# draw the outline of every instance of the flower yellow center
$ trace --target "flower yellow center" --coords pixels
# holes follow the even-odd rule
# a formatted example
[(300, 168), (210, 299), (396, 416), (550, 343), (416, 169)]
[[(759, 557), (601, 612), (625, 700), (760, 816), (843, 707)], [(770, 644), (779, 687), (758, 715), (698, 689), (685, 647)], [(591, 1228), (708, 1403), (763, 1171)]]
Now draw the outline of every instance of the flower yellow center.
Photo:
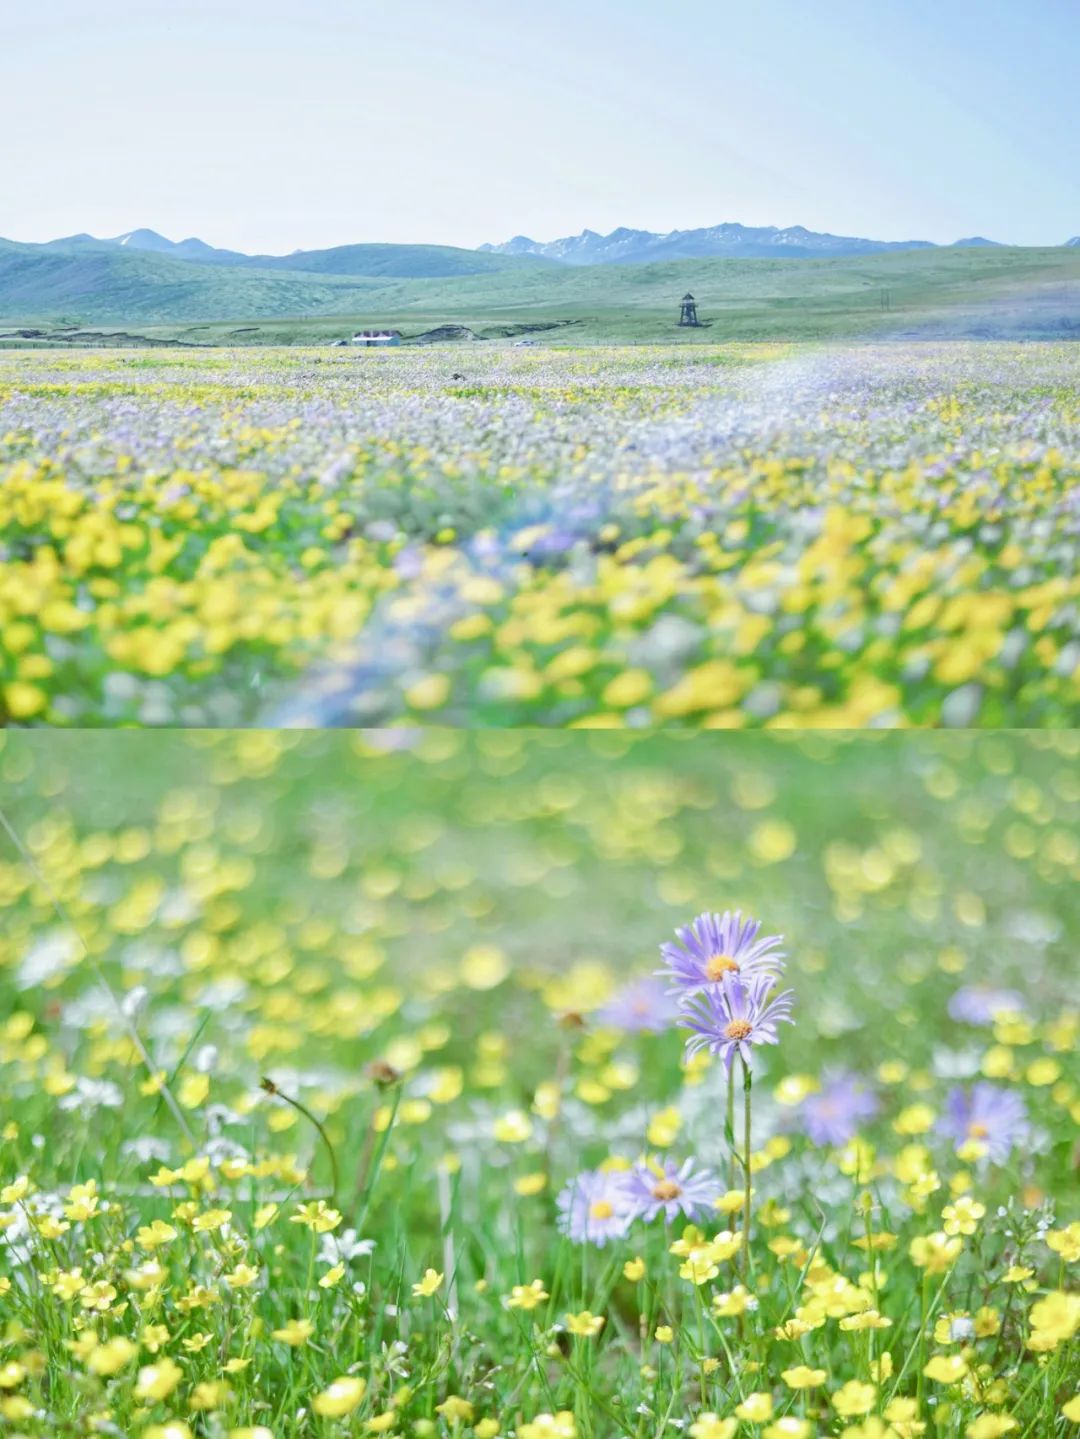
[(739, 965), (734, 959), (726, 955), (714, 955), (707, 962), (705, 966), (705, 974), (708, 979), (715, 982), (721, 980), (726, 973), (739, 973)]
[(737, 1042), (745, 1039), (751, 1035), (753, 1028), (752, 1024), (744, 1019), (733, 1019), (726, 1027), (724, 1034), (730, 1040)]
[(608, 1200), (598, 1200), (591, 1205), (589, 1212), (591, 1217), (598, 1219), (606, 1219), (612, 1217), (614, 1211), (613, 1206)]
[(971, 1123), (968, 1127), (968, 1134), (971, 1139), (981, 1139), (987, 1137), (988, 1133), (988, 1128), (984, 1124), (978, 1123)]
[(668, 1201), (677, 1198), (681, 1193), (681, 1186), (675, 1181), (671, 1179), (662, 1179), (653, 1188), (653, 1196), (662, 1201)]

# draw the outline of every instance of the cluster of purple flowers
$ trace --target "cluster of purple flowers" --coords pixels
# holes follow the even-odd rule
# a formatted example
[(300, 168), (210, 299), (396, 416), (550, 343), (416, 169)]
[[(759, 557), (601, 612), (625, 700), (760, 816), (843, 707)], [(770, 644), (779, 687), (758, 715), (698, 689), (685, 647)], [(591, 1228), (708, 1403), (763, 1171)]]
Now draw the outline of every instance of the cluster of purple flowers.
[[(750, 1076), (754, 1046), (778, 1043), (778, 1023), (792, 1023), (792, 991), (774, 992), (785, 967), (780, 936), (760, 935), (760, 923), (739, 913), (701, 914), (660, 949), (665, 966), (655, 977), (634, 981), (600, 1013), (601, 1022), (636, 1031), (657, 1031), (673, 1020), (691, 1033), (685, 1044), (689, 1056), (704, 1049), (722, 1059), (730, 1079), (736, 1055)], [(602, 1246), (625, 1235), (636, 1220), (699, 1218), (714, 1207), (724, 1188), (715, 1175), (687, 1160), (643, 1158), (628, 1168), (587, 1170), (570, 1181), (558, 1196), (559, 1228), (574, 1241)], [(1030, 1131), (1023, 1099), (1012, 1091), (981, 1081), (968, 1090), (952, 1090), (938, 1129), (964, 1157), (1002, 1163)], [(825, 1072), (820, 1089), (802, 1099), (796, 1121), (813, 1144), (834, 1147), (845, 1146), (881, 1107), (871, 1087), (858, 1076), (844, 1069)], [(1023, 999), (1013, 991), (972, 989), (954, 995), (951, 1017), (978, 1024), (1003, 1011), (1022, 1012)]]
[(563, 1188), (557, 1199), (559, 1229), (577, 1243), (588, 1242), (602, 1248), (609, 1239), (622, 1238), (636, 1219), (651, 1221), (663, 1212), (665, 1222), (672, 1222), (681, 1215), (692, 1221), (711, 1210), (723, 1187), (712, 1171), (697, 1168), (693, 1160), (685, 1160), (681, 1165), (670, 1159), (642, 1159), (626, 1170), (589, 1170), (578, 1175)]
[(969, 1091), (957, 1086), (950, 1092), (946, 1104), (946, 1110), (939, 1123), (940, 1132), (951, 1139), (960, 1153), (971, 1152), (974, 1158), (987, 1158), (995, 1164), (1004, 1164), (1015, 1146), (1026, 1140), (1030, 1132), (1026, 1107), (1021, 1096), (1014, 1091), (980, 1080)]
[(672, 982), (668, 993), (675, 998), (681, 1012), (681, 1022), (691, 1033), (686, 1045), (689, 1056), (704, 1048), (722, 1060), (730, 1076), (736, 1054), (748, 1070), (752, 1067), (753, 1046), (778, 1043), (777, 1023), (791, 1022), (792, 991), (772, 994), (785, 965), (779, 936), (760, 936), (760, 922), (726, 911), (721, 915), (705, 913), (676, 932), (676, 940), (660, 946), (665, 968), (657, 973)]
[(952, 1019), (975, 1026), (990, 1026), (999, 1014), (1026, 1014), (1027, 1008), (1022, 995), (1011, 989), (979, 984), (966, 986), (958, 990), (949, 1001), (948, 1012)]
[(821, 1089), (805, 1097), (800, 1106), (797, 1122), (814, 1145), (841, 1148), (855, 1137), (863, 1122), (874, 1117), (880, 1105), (872, 1091), (858, 1075), (842, 1070), (824, 1074)]

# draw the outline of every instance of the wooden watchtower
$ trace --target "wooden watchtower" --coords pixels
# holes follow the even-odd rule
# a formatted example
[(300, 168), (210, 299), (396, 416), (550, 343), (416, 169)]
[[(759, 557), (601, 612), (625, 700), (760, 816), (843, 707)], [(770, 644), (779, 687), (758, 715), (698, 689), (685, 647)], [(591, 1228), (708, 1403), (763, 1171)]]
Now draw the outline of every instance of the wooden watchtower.
[(696, 303), (692, 294), (688, 292), (682, 298), (679, 323), (679, 327), (700, 327), (700, 323), (697, 317)]

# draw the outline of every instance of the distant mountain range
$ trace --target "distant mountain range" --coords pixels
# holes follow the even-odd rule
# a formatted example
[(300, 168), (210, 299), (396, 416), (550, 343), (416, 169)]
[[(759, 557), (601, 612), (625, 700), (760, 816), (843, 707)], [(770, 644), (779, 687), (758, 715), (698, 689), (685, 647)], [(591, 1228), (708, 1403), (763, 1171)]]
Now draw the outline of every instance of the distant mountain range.
[[(519, 235), (504, 243), (480, 245), (480, 251), (518, 257), (532, 255), (575, 265), (647, 263), (651, 261), (704, 258), (821, 258), (938, 247), (926, 240), (880, 241), (811, 231), (803, 227), (749, 227), (733, 222), (716, 226), (663, 233), (619, 227), (606, 236), (587, 229), (576, 235), (544, 243)], [(989, 247), (1000, 243), (978, 236), (955, 241), (955, 247)]]
[[(140, 228), (113, 238), (99, 238), (83, 233), (23, 248), (74, 254), (113, 254), (118, 250), (146, 253), (199, 264), (270, 271), (280, 270), (329, 275), (386, 276), (409, 278), (483, 273), (521, 262), (521, 257), (506, 257), (448, 246), (381, 243), (346, 245), (320, 250), (296, 251), (284, 256), (254, 254), (214, 247), (194, 236), (175, 243), (152, 229)], [(537, 256), (525, 256), (534, 265), (540, 262)]]
[[(272, 257), (219, 248), (193, 237), (174, 242), (149, 228), (102, 239), (82, 233), (36, 245), (0, 240), (0, 325), (57, 319), (69, 325), (149, 325), (345, 316), (387, 324), (413, 312), (439, 323), (452, 319), (519, 325), (536, 319), (577, 323), (581, 314), (617, 310), (623, 315), (653, 304), (659, 316), (689, 287), (714, 312), (736, 293), (782, 295), (798, 309), (810, 294), (857, 293), (867, 313), (880, 314), (880, 288), (888, 285), (896, 309), (940, 284), (993, 287), (1032, 282), (1036, 275), (1065, 286), (1080, 276), (1080, 235), (1064, 246), (1025, 249), (1000, 246), (977, 236), (951, 246), (860, 240), (819, 234), (797, 227), (786, 230), (727, 225), (663, 235), (620, 229), (605, 237), (591, 233), (543, 246), (521, 237), (502, 246), (477, 249), (415, 244), (355, 244)], [(1062, 313), (1072, 326), (1071, 297), (1065, 296)]]
[[(394, 274), (408, 276), (483, 273), (496, 257), (553, 261), (565, 265), (638, 264), (671, 260), (717, 258), (825, 258), (915, 249), (997, 247), (1000, 243), (981, 236), (966, 237), (945, 248), (924, 240), (882, 241), (812, 231), (802, 227), (750, 227), (733, 222), (715, 226), (662, 233), (621, 227), (604, 236), (587, 228), (578, 235), (541, 243), (521, 234), (499, 244), (484, 244), (471, 251), (442, 246), (398, 245), (348, 245), (278, 256), (217, 248), (194, 236), (175, 242), (149, 228), (140, 228), (112, 238), (99, 238), (83, 233), (47, 242), (40, 249), (66, 251), (140, 251), (206, 265), (297, 271), (313, 274)], [(418, 268), (396, 268), (407, 251)], [(391, 269), (370, 268), (379, 253)], [(1065, 241), (1066, 246), (1080, 246), (1080, 235)]]

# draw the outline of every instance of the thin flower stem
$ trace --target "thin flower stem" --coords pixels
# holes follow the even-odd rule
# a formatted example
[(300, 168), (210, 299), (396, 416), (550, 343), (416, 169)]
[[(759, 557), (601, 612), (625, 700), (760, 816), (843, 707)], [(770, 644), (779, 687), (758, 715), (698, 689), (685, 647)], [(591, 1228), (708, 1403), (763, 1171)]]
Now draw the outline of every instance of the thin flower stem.
[(331, 1203), (336, 1203), (339, 1180), (337, 1161), (334, 1148), (324, 1127), (312, 1112), (298, 1100), (284, 1092), (270, 1078), (264, 1077), (260, 1085), (267, 1094), (282, 1100), (298, 1112), (312, 1124), (324, 1144), (330, 1161), (332, 1177)]
[(748, 1285), (750, 1261), (751, 1178), (751, 1099), (752, 1077), (750, 1068), (746, 1060), (742, 1058), (743, 1074), (744, 1108), (744, 1201), (743, 1228), (743, 1283)]
[(735, 1148), (735, 1087), (733, 1067), (728, 1070), (727, 1081), (727, 1112), (726, 1135), (730, 1150), (730, 1184), (732, 1189), (737, 1188), (739, 1175), (739, 1164)]

